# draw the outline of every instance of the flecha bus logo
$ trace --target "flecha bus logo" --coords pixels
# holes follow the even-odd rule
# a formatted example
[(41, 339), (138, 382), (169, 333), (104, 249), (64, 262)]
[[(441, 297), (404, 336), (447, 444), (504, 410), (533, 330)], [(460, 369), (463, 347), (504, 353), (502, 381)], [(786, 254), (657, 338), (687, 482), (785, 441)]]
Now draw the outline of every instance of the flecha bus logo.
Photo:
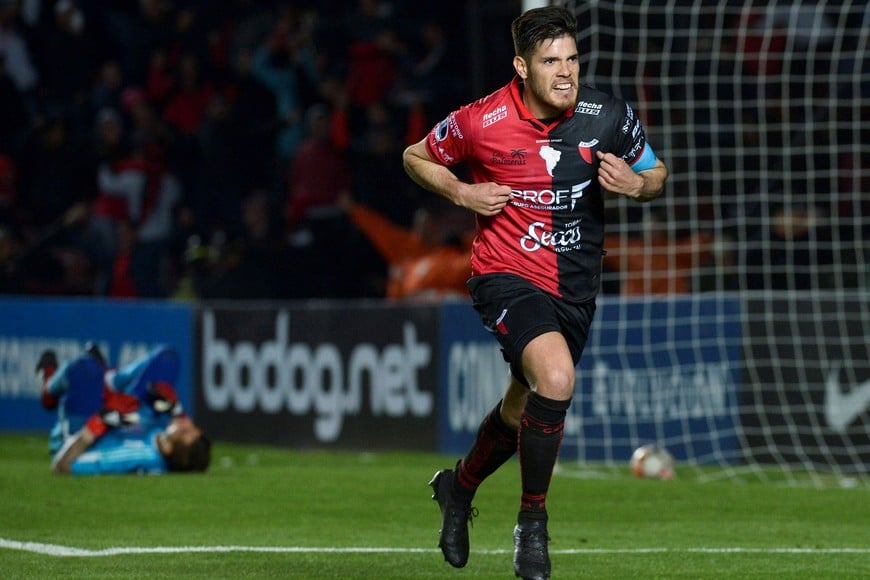
[(595, 139), (587, 142), (580, 142), (577, 147), (581, 157), (586, 163), (591, 165), (593, 162), (593, 153), (592, 148), (599, 144), (599, 139)]

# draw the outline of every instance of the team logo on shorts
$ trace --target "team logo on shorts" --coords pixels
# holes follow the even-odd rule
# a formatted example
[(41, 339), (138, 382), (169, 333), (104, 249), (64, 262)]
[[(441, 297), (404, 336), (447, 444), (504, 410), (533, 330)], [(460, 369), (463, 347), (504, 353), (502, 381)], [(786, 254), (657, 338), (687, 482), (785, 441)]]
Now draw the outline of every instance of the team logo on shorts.
[(499, 333), (503, 335), (508, 334), (508, 330), (504, 320), (507, 315), (508, 311), (507, 309), (504, 309), (499, 317), (496, 321), (496, 327)]
[(595, 139), (588, 142), (580, 142), (578, 145), (578, 150), (582, 159), (588, 164), (592, 165), (593, 161), (593, 155), (592, 148), (599, 144), (599, 139)]

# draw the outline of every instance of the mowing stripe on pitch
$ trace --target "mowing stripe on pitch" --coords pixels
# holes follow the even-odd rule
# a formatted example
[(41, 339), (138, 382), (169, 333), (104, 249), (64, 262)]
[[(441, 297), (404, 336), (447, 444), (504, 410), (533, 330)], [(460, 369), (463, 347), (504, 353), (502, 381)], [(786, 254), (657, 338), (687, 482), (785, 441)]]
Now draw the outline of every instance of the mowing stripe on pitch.
[[(194, 546), (172, 547), (118, 547), (95, 550), (84, 549), (52, 544), (16, 541), (0, 538), (0, 548), (4, 548), (60, 557), (100, 557), (137, 554), (202, 553), (249, 552), (274, 553), (328, 553), (344, 554), (426, 553), (440, 553), (440, 549), (434, 548), (343, 547), (304, 547), (300, 546), (280, 547), (248, 546)], [(550, 554), (576, 555), (613, 554), (686, 553), (708, 553), (713, 554), (734, 553), (789, 554), (870, 554), (870, 548), (760, 548), (726, 547), (724, 548), (662, 548), (566, 549), (550, 550)], [(471, 551), (477, 554), (510, 554), (514, 550), (502, 549)]]

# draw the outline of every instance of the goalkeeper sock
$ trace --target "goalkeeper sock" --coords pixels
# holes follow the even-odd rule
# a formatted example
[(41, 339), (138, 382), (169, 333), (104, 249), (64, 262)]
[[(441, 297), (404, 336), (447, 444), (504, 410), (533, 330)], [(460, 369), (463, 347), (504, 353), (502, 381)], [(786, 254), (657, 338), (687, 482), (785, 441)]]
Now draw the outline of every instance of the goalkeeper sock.
[(502, 402), (500, 401), (483, 420), (478, 430), (474, 444), (467, 455), (460, 463), (457, 468), (457, 476), (454, 480), (454, 493), (460, 497), (470, 500), (483, 480), (493, 473), (502, 465), (513, 456), (517, 448), (517, 432), (505, 424), (500, 412)]
[(57, 407), (59, 402), (59, 396), (54, 394), (49, 391), (49, 381), (56, 372), (58, 367), (58, 362), (54, 351), (46, 350), (41, 354), (36, 367), (36, 377), (41, 393), (41, 403), (44, 408), (49, 410)]
[(521, 515), (533, 518), (546, 518), (545, 500), (563, 436), (564, 422), (571, 400), (562, 401), (549, 399), (531, 392), (522, 415), (519, 433), (519, 448), (522, 485)]
[(48, 383), (50, 378), (54, 375), (56, 368), (52, 367), (47, 367), (39, 370), (38, 378), (41, 382), (41, 403), (44, 408), (48, 410), (55, 409), (59, 403), (59, 398), (48, 391)]

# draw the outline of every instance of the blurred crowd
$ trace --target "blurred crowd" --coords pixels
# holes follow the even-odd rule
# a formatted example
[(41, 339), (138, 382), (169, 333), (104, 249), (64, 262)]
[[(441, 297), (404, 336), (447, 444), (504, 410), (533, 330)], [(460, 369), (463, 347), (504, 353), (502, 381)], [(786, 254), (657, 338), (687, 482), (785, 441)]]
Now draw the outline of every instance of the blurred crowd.
[[(0, 294), (75, 295), (162, 299), (439, 298), (463, 294), (472, 217), (418, 187), (403, 172), (400, 153), (456, 107), (476, 96), (469, 80), (476, 75), (464, 23), (486, 13), (485, 27), (506, 30), (519, 5), (490, 0), (487, 9), (455, 0), (432, 3), (391, 0), (0, 0)], [(751, 24), (756, 11), (734, 8), (732, 28), (755, 30), (741, 44), (723, 40), (716, 61), (696, 57), (686, 45), (669, 52), (653, 44), (645, 52), (666, 57), (646, 60), (649, 82), (635, 94), (636, 59), (608, 63), (606, 50), (599, 55), (592, 83), (636, 101), (673, 172), (663, 207), (614, 206), (603, 283), (604, 293), (649, 294), (711, 290), (855, 287), (866, 283), (861, 246), (870, 225), (863, 219), (867, 181), (856, 143), (867, 142), (850, 121), (867, 108), (867, 83), (853, 83), (859, 57), (840, 59), (834, 72), (806, 81), (803, 59), (788, 60), (793, 71), (759, 69), (756, 37), (768, 24)], [(860, 21), (848, 21), (843, 54), (858, 55)], [(767, 66), (786, 66), (781, 42), (769, 48)], [(503, 68), (482, 66), (502, 83), (509, 79), (509, 56)], [(810, 135), (800, 117), (809, 110), (820, 128)], [(500, 52), (487, 38), (478, 38), (490, 60)], [(729, 112), (720, 105), (731, 102), (756, 104)], [(792, 50), (807, 50), (798, 37)], [(716, 225), (699, 234), (697, 224)], [(605, 46), (617, 42), (601, 33)], [(834, 42), (823, 36), (813, 46)], [(592, 49), (584, 39), (581, 54)]]
[(443, 209), (404, 175), (400, 153), (466, 97), (464, 58), (451, 37), (464, 32), (440, 18), (462, 8), (462, 2), (441, 2), (436, 10), (412, 1), (125, 0), (0, 0), (0, 294), (91, 295), (119, 298), (234, 299), (354, 298), (386, 296), (390, 263), (347, 213), (350, 206), (367, 208), (395, 226), (413, 231), (422, 207), (440, 217), (436, 246), (461, 236), (470, 224)]

